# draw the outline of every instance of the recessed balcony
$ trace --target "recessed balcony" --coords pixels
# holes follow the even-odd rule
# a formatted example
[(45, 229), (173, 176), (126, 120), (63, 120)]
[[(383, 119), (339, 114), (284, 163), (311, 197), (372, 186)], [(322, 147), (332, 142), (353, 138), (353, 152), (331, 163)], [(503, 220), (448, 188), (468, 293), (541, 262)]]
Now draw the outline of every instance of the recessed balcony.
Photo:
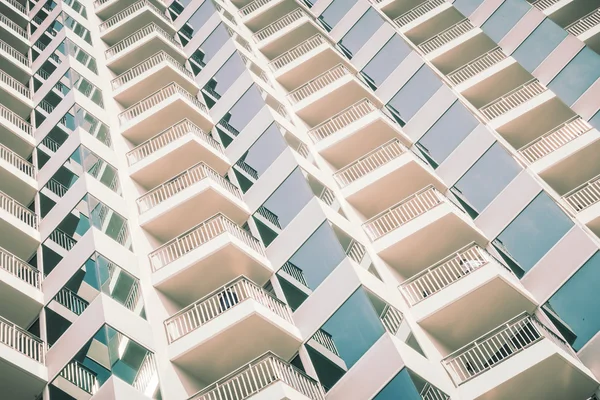
[(135, 143), (140, 143), (152, 137), (158, 132), (162, 131), (184, 119), (188, 119), (205, 131), (210, 131), (212, 124), (208, 109), (203, 103), (180, 86), (173, 82), (128, 108), (118, 115), (121, 126), (121, 134), (129, 140)]
[(9, 45), (17, 50), (22, 53), (27, 53), (29, 46), (29, 35), (26, 29), (23, 28), (16, 23), (10, 18), (4, 14), (0, 14), (0, 37)]
[(222, 214), (218, 214), (163, 245), (149, 254), (153, 275), (152, 279), (155, 287), (182, 304), (189, 304), (238, 276), (243, 275), (260, 285), (266, 283), (273, 271), (260, 242), (249, 233)]
[(4, 193), (0, 192), (0, 231), (4, 233), (0, 238), (0, 247), (22, 259), (28, 259), (35, 251), (40, 242), (40, 238), (38, 230), (38, 218), (36, 214)]
[(28, 117), (33, 108), (33, 104), (31, 100), (31, 92), (28, 86), (26, 86), (10, 75), (2, 70), (0, 70), (0, 99), (1, 103), (13, 111), (21, 117)]
[(577, 214), (577, 218), (591, 229), (596, 235), (600, 236), (600, 176), (597, 176), (563, 196), (563, 198), (573, 211)]
[(15, 113), (0, 103), (0, 142), (22, 157), (29, 156), (35, 146), (35, 139), (33, 135), (33, 129), (30, 124)]
[(20, 2), (16, 0), (3, 0), (0, 3), (0, 12), (21, 26), (26, 26), (29, 21), (27, 7)]
[(524, 314), (501, 325), (448, 356), (441, 362), (459, 388), (459, 392), (466, 397), (476, 399), (494, 399), (521, 398), (524, 393), (535, 393), (536, 397), (548, 399), (584, 399), (597, 388), (598, 383), (590, 372), (583, 366), (569, 346), (564, 340), (543, 324), (534, 316)]
[(225, 174), (230, 166), (228, 160), (225, 156), (221, 144), (190, 121), (185, 119), (137, 146), (126, 154), (130, 167), (130, 177), (145, 187), (153, 187), (202, 161), (207, 164), (221, 175)]
[(14, 152), (4, 145), (0, 144), (0, 190), (21, 203), (28, 204), (32, 201), (37, 191), (36, 170), (34, 166), (28, 161)]
[(191, 375), (207, 382), (218, 380), (266, 352), (270, 351), (285, 359), (290, 359), (303, 341), (299, 331), (294, 325), (291, 311), (287, 305), (253, 282), (242, 276), (200, 299), (165, 321), (166, 332), (170, 344), (168, 350), (171, 361)]
[(26, 82), (32, 73), (30, 66), (29, 58), (21, 52), (17, 50), (3, 40), (0, 40), (0, 60), (3, 64), (3, 70), (11, 76), (22, 82)]
[(401, 32), (405, 33), (433, 17), (434, 16), (439, 14), (445, 10), (451, 7), (451, 4), (443, 0), (428, 0), (421, 3), (393, 19), (394, 22)]

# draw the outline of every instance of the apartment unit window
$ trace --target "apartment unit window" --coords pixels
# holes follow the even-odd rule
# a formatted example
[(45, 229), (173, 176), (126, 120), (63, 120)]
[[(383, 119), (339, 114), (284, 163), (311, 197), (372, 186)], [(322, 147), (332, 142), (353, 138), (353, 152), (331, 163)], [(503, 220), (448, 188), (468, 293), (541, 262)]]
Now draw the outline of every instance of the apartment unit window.
[(528, 72), (532, 73), (567, 36), (567, 32), (555, 23), (549, 19), (545, 19), (527, 38), (515, 51), (512, 55)]
[(499, 43), (501, 40), (531, 8), (531, 6), (528, 2), (520, 0), (505, 0), (502, 4), (480, 28), (496, 43)]
[(456, 0), (453, 4), (456, 9), (466, 16), (470, 16), (483, 2), (483, 0)]
[(230, 37), (228, 32), (223, 23), (220, 23), (211, 33), (207, 38), (192, 55), (189, 60), (192, 67), (193, 72), (197, 75), (216, 54), (220, 50)]
[(216, 101), (218, 101), (240, 76), (245, 70), (245, 64), (237, 52), (235, 52), (222, 66), (208, 82), (203, 89), (209, 94), (211, 98), (206, 99), (210, 109)]
[(457, 100), (434, 124), (417, 143), (417, 146), (424, 154), (434, 166), (440, 165), (475, 128), (478, 124), (476, 118)]
[(543, 308), (573, 347), (575, 351), (579, 351), (600, 329), (600, 299), (597, 295), (598, 283), (600, 279), (600, 252), (596, 252), (557, 292), (553, 294)]
[(375, 33), (384, 23), (384, 21), (376, 10), (370, 7), (367, 12), (363, 14), (356, 24), (347, 32), (338, 44), (341, 49), (347, 57), (351, 59), (371, 38)]
[(453, 194), (454, 193), (477, 213), (481, 213), (504, 188), (515, 178), (522, 168), (500, 144), (496, 142), (488, 149), (466, 173), (462, 176), (452, 189)]
[(194, 13), (186, 22), (178, 32), (180, 38), (183, 45), (185, 46), (204, 25), (216, 11), (214, 4), (211, 0), (205, 0), (200, 6)]
[(318, 19), (322, 24), (327, 31), (331, 31), (335, 26), (358, 1), (359, 0), (333, 0), (332, 2), (324, 11), (318, 18)]
[[(403, 368), (372, 400), (394, 400), (401, 398), (404, 400), (422, 400), (423, 398), (420, 393), (424, 393), (425, 386), (430, 385), (429, 383), (419, 376), (406, 368)], [(437, 395), (431, 395), (434, 390), (430, 393), (432, 399), (442, 399), (448, 397), (437, 397)], [(434, 391), (438, 391), (441, 395), (442, 392), (437, 387)]]
[(417, 112), (431, 97), (442, 85), (438, 77), (424, 64), (396, 94), (388, 103), (386, 106), (402, 126), (411, 119)]
[(221, 125), (226, 125), (228, 130), (232, 135), (237, 136), (256, 115), (261, 108), (265, 106), (261, 93), (255, 85), (252, 85), (240, 98), (234, 105), (225, 115), (222, 119)]
[(568, 105), (572, 105), (600, 76), (600, 56), (596, 52), (585, 46), (550, 83), (548, 87), (552, 90)]
[(524, 275), (571, 229), (574, 223), (546, 193), (542, 192), (504, 229), (494, 242), (497, 248), (503, 253), (508, 256), (510, 261), (522, 271), (514, 271), (519, 275)]
[(409, 46), (398, 35), (394, 34), (394, 35), (369, 62), (363, 69), (361, 73), (371, 87), (375, 90), (381, 85), (409, 54), (411, 50)]

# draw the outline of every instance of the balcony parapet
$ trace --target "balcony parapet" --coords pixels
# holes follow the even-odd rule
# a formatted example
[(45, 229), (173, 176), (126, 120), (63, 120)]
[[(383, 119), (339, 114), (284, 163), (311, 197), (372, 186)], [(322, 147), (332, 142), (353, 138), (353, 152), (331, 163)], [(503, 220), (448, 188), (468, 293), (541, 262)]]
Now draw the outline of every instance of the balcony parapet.
[(565, 29), (574, 36), (578, 36), (595, 27), (600, 25), (600, 8), (597, 9), (589, 13), (583, 17), (569, 25)]
[(563, 196), (565, 200), (574, 211), (578, 213), (586, 209), (599, 202), (600, 202), (600, 176), (596, 176), (587, 182), (574, 189)]
[(96, 373), (77, 361), (71, 361), (59, 374), (59, 375), (85, 392), (93, 396), (99, 389), (99, 382)]
[(266, 5), (272, 1), (273, 0), (255, 0), (244, 6), (240, 8), (238, 12), (241, 17), (245, 17), (251, 14)]
[(41, 289), (42, 276), (40, 271), (30, 265), (24, 261), (13, 255), (0, 247), (0, 268), (4, 270), (24, 282), (37, 289)]
[(164, 51), (160, 51), (147, 59), (131, 68), (115, 78), (111, 82), (113, 90), (142, 75), (149, 70), (164, 61), (165, 61), (190, 78), (193, 79), (192, 73), (180, 63)]
[(5, 72), (0, 69), (0, 80), (7, 85), (16, 91), (20, 94), (29, 99), (31, 98), (31, 92), (29, 88)]
[(0, 208), (17, 218), (26, 224), (34, 229), (38, 229), (38, 218), (36, 214), (10, 197), (4, 193), (0, 191)]
[(376, 111), (377, 109), (368, 99), (364, 98), (356, 103), (341, 111), (327, 120), (311, 129), (308, 133), (314, 143), (317, 143), (372, 112)]
[(45, 363), (46, 344), (41, 339), (19, 327), (11, 322), (1, 317), (0, 318), (0, 343), (1, 343), (15, 350), (33, 360), (41, 364)]
[(29, 36), (27, 31), (14, 22), (6, 16), (2, 14), (0, 14), (0, 23), (4, 24), (5, 25), (15, 33), (19, 36), (27, 41), (29, 40)]
[(320, 34), (317, 34), (312, 37), (293, 47), (281, 55), (270, 61), (269, 65), (273, 71), (276, 71), (291, 63), (312, 50), (318, 47), (319, 45), (328, 43), (326, 39)]
[(560, 2), (560, 0), (537, 0), (532, 3), (533, 6), (537, 8), (541, 11), (543, 11), (551, 7)]
[(533, 79), (516, 88), (504, 95), (484, 106), (480, 110), (487, 119), (492, 120), (527, 102), (528, 101), (543, 93), (548, 89), (535, 79)]
[(16, 9), (22, 13), (26, 16), (27, 16), (27, 7), (23, 5), (19, 2), (15, 0), (2, 0), (9, 4)]
[(158, 372), (156, 367), (155, 354), (148, 352), (144, 358), (140, 367), (133, 381), (132, 386), (142, 393), (146, 393), (146, 389), (154, 382), (158, 383), (158, 378), (157, 376)]
[(64, 286), (57, 294), (54, 299), (57, 302), (78, 316), (82, 314), (89, 305), (89, 303), (85, 300), (69, 289)]
[(0, 159), (2, 159), (31, 178), (35, 178), (36, 173), (34, 165), (29, 162), (25, 159), (17, 154), (7, 147), (1, 144), (0, 145)]
[(401, 28), (406, 25), (410, 23), (420, 17), (440, 6), (447, 2), (444, 0), (428, 0), (413, 8), (405, 13), (394, 19), (394, 21), (399, 28)]
[(147, 7), (155, 12), (164, 19), (164, 21), (169, 23), (171, 22), (169, 18), (167, 13), (162, 11), (155, 6), (148, 0), (142, 0), (135, 3), (116, 14), (99, 25), (99, 31), (102, 32), (117, 24), (119, 22), (145, 7)]
[(109, 48), (105, 52), (106, 59), (109, 59), (125, 50), (137, 42), (154, 33), (158, 33), (162, 37), (177, 48), (181, 50), (181, 44), (172, 36), (164, 30), (154, 23), (150, 23)]
[(505, 54), (500, 47), (496, 47), (466, 64), (451, 72), (447, 75), (451, 82), (457, 85), (466, 81), (491, 67), (501, 61), (507, 58)]
[(465, 19), (453, 25), (439, 33), (431, 38), (420, 44), (417, 46), (426, 54), (428, 54), (466, 33), (474, 28), (469, 19), (465, 18)]
[(294, 22), (301, 19), (302, 17), (306, 16), (305, 12), (300, 8), (298, 8), (275, 21), (266, 27), (253, 34), (253, 38), (256, 43), (259, 43), (264, 40), (275, 34)]
[(0, 103), (0, 116), (5, 119), (18, 128), (28, 136), (33, 136), (33, 130), (31, 125), (26, 121), (20, 117), (15, 113)]
[(342, 64), (338, 64), (338, 65), (314, 78), (310, 81), (289, 93), (288, 98), (293, 104), (299, 102), (313, 94), (321, 90), (346, 75), (350, 75), (350, 71)]
[(26, 67), (30, 67), (30, 63), (29, 58), (21, 53), (5, 42), (1, 40), (0, 41), (0, 50), (5, 52), (9, 54), (10, 56), (16, 59)]

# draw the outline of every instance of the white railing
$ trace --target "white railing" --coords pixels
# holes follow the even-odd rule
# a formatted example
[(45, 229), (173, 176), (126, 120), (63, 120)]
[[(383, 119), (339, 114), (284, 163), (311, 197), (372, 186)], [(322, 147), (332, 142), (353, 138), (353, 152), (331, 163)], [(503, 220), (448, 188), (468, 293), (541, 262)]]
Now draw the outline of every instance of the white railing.
[(363, 224), (364, 230), (372, 241), (376, 240), (432, 209), (438, 205), (444, 203), (444, 196), (440, 193), (433, 186), (429, 186), (412, 195), (395, 205), (372, 218)]
[(580, 35), (593, 28), (600, 25), (600, 8), (596, 9), (573, 23), (569, 25), (565, 28), (568, 32), (575, 36)]
[(395, 308), (389, 305), (386, 305), (383, 311), (380, 316), (380, 319), (384, 326), (387, 331), (393, 335), (397, 333), (400, 327), (403, 320), (403, 316), (401, 312)]
[(366, 248), (359, 242), (353, 239), (352, 239), (350, 243), (345, 252), (348, 257), (357, 263), (360, 264), (364, 257), (366, 253)]
[(13, 7), (21, 12), (26, 15), (27, 15), (27, 7), (15, 0), (2, 0), (9, 4)]
[(260, 242), (249, 233), (241, 228), (228, 218), (221, 214), (217, 214), (188, 231), (168, 242), (149, 254), (149, 258), (154, 272), (160, 269), (188, 253), (198, 248), (211, 240), (224, 233), (230, 234), (254, 250), (263, 255), (266, 253)]
[(136, 375), (133, 381), (132, 386), (140, 392), (146, 394), (147, 389), (150, 384), (155, 382), (158, 383), (157, 371), (155, 357), (153, 353), (148, 352), (144, 358)]
[(47, 149), (53, 153), (54, 153), (59, 149), (62, 144), (57, 142), (48, 135), (46, 135), (43, 140), (39, 143), (43, 145), (47, 148)]
[(129, 292), (129, 293), (124, 302), (124, 306), (131, 311), (134, 311), (138, 304), (141, 298), (140, 285), (138, 280), (134, 280)]
[(28, 284), (38, 289), (41, 289), (41, 283), (42, 277), (41, 272), (24, 261), (18, 258), (0, 247), (0, 268)]
[(20, 36), (28, 41), (29, 37), (27, 31), (14, 22), (3, 14), (0, 14), (0, 22), (8, 27)]
[(471, 244), (414, 276), (400, 285), (400, 290), (411, 307), (473, 272), (490, 261), (487, 255), (477, 244)]
[(290, 323), (293, 323), (291, 311), (287, 305), (259, 286), (242, 276), (187, 307), (165, 321), (165, 326), (169, 342), (172, 343), (216, 318), (231, 308), (247, 299), (252, 299), (256, 301)]
[(283, 227), (281, 227), (279, 219), (277, 215), (264, 206), (260, 206), (257, 210), (257, 213), (262, 216), (265, 220), (269, 221), (271, 224), (277, 228), (281, 229)]
[(318, 329), (315, 333), (311, 338), (328, 350), (334, 354), (338, 356), (340, 355), (338, 350), (330, 334), (322, 329)]
[(456, 384), (459, 385), (489, 370), (506, 359), (543, 339), (548, 338), (564, 350), (571, 353), (568, 345), (562, 339), (547, 328), (533, 316), (522, 314), (489, 332), (446, 357), (442, 362), (444, 366)]
[(282, 30), (282, 29), (305, 16), (304, 10), (297, 8), (271, 24), (255, 33), (252, 37), (253, 37), (254, 41), (258, 43), (263, 40)]
[(315, 144), (347, 126), (365, 116), (377, 110), (377, 109), (369, 100), (365, 98), (343, 110), (322, 123), (311, 129), (308, 133)]
[(447, 76), (453, 84), (457, 85), (475, 76), (491, 67), (507, 57), (500, 47), (496, 47), (453, 71), (448, 74)]
[(55, 296), (54, 300), (72, 312), (77, 315), (81, 315), (86, 308), (88, 307), (89, 303), (80, 297), (69, 289), (64, 287)]
[(561, 1), (559, 0), (537, 0), (531, 4), (540, 10), (543, 11), (551, 7)]
[(161, 50), (161, 51), (157, 53), (126, 71), (112, 80), (111, 83), (113, 90), (142, 75), (146, 72), (162, 62), (166, 61), (188, 77), (193, 78), (193, 74), (180, 63), (167, 53)]
[(406, 148), (400, 143), (398, 139), (393, 139), (375, 149), (343, 168), (336, 172), (333, 176), (337, 183), (342, 187), (346, 186), (395, 159), (405, 152)]
[(76, 361), (71, 361), (59, 374), (59, 375), (79, 388), (89, 394), (94, 395), (99, 389), (99, 382), (96, 373), (83, 365)]
[(170, 22), (164, 12), (163, 12), (155, 6), (148, 0), (142, 0), (135, 3), (121, 11), (116, 14), (99, 25), (100, 33), (135, 13), (136, 12), (147, 6), (150, 9), (156, 12), (160, 16), (167, 22)]
[(296, 266), (296, 265), (289, 261), (287, 261), (281, 268), (282, 271), (286, 273), (291, 277), (297, 282), (301, 284), (303, 286), (308, 288), (308, 284), (304, 276), (302, 269)]
[(61, 247), (69, 251), (74, 247), (77, 241), (69, 235), (61, 230), (57, 228), (48, 236), (49, 239)]
[(208, 145), (221, 153), (223, 153), (220, 143), (210, 136), (202, 131), (203, 130), (187, 119), (183, 120), (161, 132), (132, 149), (127, 155), (128, 162), (130, 166), (140, 161), (167, 145), (188, 134), (193, 134), (199, 138)]
[(29, 68), (30, 64), (28, 57), (24, 55), (5, 42), (1, 40), (0, 41), (0, 50), (5, 52), (7, 53), (12, 57), (16, 59), (23, 64)]
[(243, 400), (249, 398), (275, 382), (280, 381), (296, 390), (312, 400), (325, 400), (324, 391), (319, 383), (270, 352), (263, 355), (218, 381), (210, 385), (190, 398), (189, 400)]
[(575, 212), (579, 212), (599, 202), (600, 202), (600, 175), (583, 184), (563, 196), (565, 200), (572, 208)]
[(0, 158), (7, 162), (22, 172), (31, 177), (35, 179), (35, 167), (29, 162), (25, 159), (14, 152), (10, 149), (1, 144), (0, 145)]
[(204, 162), (200, 162), (172, 178), (168, 181), (151, 190), (136, 201), (140, 214), (149, 210), (180, 192), (190, 187), (206, 178), (210, 179), (225, 189), (237, 198), (242, 199), (242, 195), (240, 189), (224, 178), (211, 168), (207, 166)]
[(394, 21), (398, 27), (402, 28), (404, 26), (438, 7), (447, 2), (444, 0), (427, 0), (405, 13), (394, 19)]
[(20, 117), (15, 113), (4, 106), (4, 105), (0, 104), (0, 116), (5, 119), (9, 121), (9, 122), (17, 127), (25, 133), (32, 136), (33, 134), (32, 126), (26, 121)]
[(473, 29), (473, 25), (471, 23), (468, 19), (464, 19), (439, 33), (431, 38), (420, 44), (417, 46), (426, 54), (427, 54), (437, 49), (468, 32)]
[(518, 150), (525, 158), (528, 162), (533, 163), (558, 149), (592, 129), (591, 125), (576, 115), (568, 121), (551, 130)]
[(325, 72), (303, 85), (289, 93), (288, 97), (292, 103), (297, 103), (315, 93), (319, 91), (346, 75), (351, 74), (343, 64), (338, 64), (338, 65)]
[(514, 89), (480, 109), (484, 116), (490, 120), (500, 116), (539, 95), (547, 90), (539, 81), (534, 79)]
[(238, 10), (239, 14), (242, 18), (249, 15), (265, 5), (266, 5), (272, 1), (273, 0), (255, 0), (244, 6)]
[(45, 344), (41, 339), (26, 331), (9, 321), (1, 317), (0, 318), (0, 343), (1, 343), (21, 353), (39, 363), (45, 364), (45, 352), (46, 348)]
[(31, 98), (31, 93), (29, 88), (5, 72), (0, 69), (0, 80), (7, 85), (22, 95), (28, 98)]
[(422, 400), (448, 400), (449, 396), (440, 390), (429, 383), (426, 383), (420, 393)]
[(4, 193), (0, 191), (0, 208), (4, 210), (10, 214), (34, 229), (38, 229), (38, 218), (36, 214), (10, 197)]
[(202, 111), (208, 114), (208, 108), (196, 98), (175, 82), (173, 82), (162, 88), (133, 105), (119, 114), (119, 119), (121, 124), (128, 122), (166, 100), (171, 96), (180, 95), (190, 101)]
[(133, 44), (137, 42), (154, 33), (157, 33), (176, 47), (181, 49), (181, 46), (175, 38), (154, 23), (150, 23), (114, 45), (106, 50), (105, 53), (106, 58), (108, 59), (123, 51)]
[(67, 193), (68, 189), (68, 188), (53, 178), (51, 178), (46, 185), (49, 191), (50, 191), (55, 194), (59, 197), (61, 198)]
[(299, 58), (322, 44), (328, 43), (324, 37), (321, 34), (317, 34), (312, 37), (293, 47), (281, 55), (270, 61), (269, 65), (274, 72), (281, 68)]

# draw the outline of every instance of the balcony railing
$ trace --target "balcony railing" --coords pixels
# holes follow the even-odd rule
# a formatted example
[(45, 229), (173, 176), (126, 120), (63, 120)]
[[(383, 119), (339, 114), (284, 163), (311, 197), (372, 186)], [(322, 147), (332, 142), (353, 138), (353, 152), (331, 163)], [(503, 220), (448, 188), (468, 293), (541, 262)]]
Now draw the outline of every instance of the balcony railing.
[(136, 375), (133, 381), (132, 386), (142, 393), (146, 393), (146, 391), (150, 384), (154, 382), (158, 385), (158, 380), (156, 364), (155, 357), (153, 353), (148, 352), (144, 358)]
[(303, 85), (289, 93), (288, 97), (292, 103), (297, 103), (304, 99), (321, 90), (344, 76), (351, 74), (344, 65), (338, 63), (338, 65), (320, 75)]
[(258, 393), (278, 381), (282, 382), (296, 390), (312, 400), (325, 400), (325, 394), (319, 383), (278, 357), (269, 352), (242, 367), (220, 380), (210, 385), (190, 398), (189, 400), (244, 400)]
[(569, 25), (565, 28), (568, 32), (575, 36), (580, 35), (593, 28), (600, 25), (600, 8), (596, 9), (573, 23)]
[(0, 116), (5, 119), (9, 122), (14, 125), (26, 134), (32, 136), (33, 132), (31, 125), (26, 121), (20, 117), (15, 113), (4, 106), (4, 105), (0, 104)]
[(149, 254), (149, 258), (154, 272), (160, 269), (222, 234), (227, 233), (235, 237), (254, 250), (263, 255), (265, 255), (264, 249), (259, 241), (232, 221), (221, 214), (217, 214), (174, 239), (168, 242)]
[(494, 367), (511, 356), (529, 347), (541, 340), (547, 338), (569, 353), (573, 354), (568, 344), (558, 336), (552, 332), (533, 316), (522, 314), (465, 346), (446, 357), (442, 363), (457, 385), (462, 384)]
[(21, 27), (3, 14), (0, 14), (0, 23), (1, 23), (5, 25), (19, 36), (26, 40), (27, 41), (29, 40), (29, 36), (26, 30)]
[(600, 176), (597, 176), (563, 196), (565, 200), (572, 208), (576, 212), (580, 212), (589, 207), (599, 202), (600, 202)]
[(9, 4), (16, 9), (22, 13), (26, 15), (27, 15), (27, 7), (15, 0), (2, 0)]
[(291, 63), (312, 50), (316, 48), (322, 44), (328, 43), (324, 37), (320, 34), (317, 34), (312, 37), (293, 47), (281, 55), (272, 60), (269, 64), (272, 70), (276, 71)]
[(398, 139), (393, 139), (368, 153), (357, 160), (338, 171), (333, 175), (340, 187), (344, 187), (386, 164), (397, 158), (406, 151), (406, 148), (400, 143)]
[(551, 7), (561, 1), (559, 0), (537, 0), (531, 4), (540, 10), (543, 11)]
[(466, 64), (460, 67), (447, 75), (451, 82), (457, 85), (481, 73), (506, 58), (505, 54), (500, 47), (496, 47)]
[(473, 29), (473, 25), (471, 23), (468, 19), (464, 19), (439, 33), (431, 38), (420, 44), (417, 46), (426, 54), (430, 53)]
[(79, 388), (89, 394), (94, 395), (99, 389), (99, 382), (96, 373), (82, 364), (76, 361), (71, 361), (59, 374), (59, 375)]
[(363, 227), (371, 240), (374, 241), (378, 239), (432, 209), (438, 205), (444, 203), (444, 196), (440, 193), (433, 186), (429, 186), (403, 200), (389, 209), (379, 214), (363, 224)]
[(286, 273), (291, 277), (298, 283), (307, 288), (309, 288), (307, 282), (303, 273), (302, 269), (298, 267), (288, 260), (281, 268), (282, 271)]
[(74, 247), (77, 242), (74, 238), (69, 235), (61, 230), (57, 228), (50, 234), (48, 238), (59, 246), (69, 251)]
[(156, 33), (165, 39), (177, 48), (181, 49), (181, 46), (175, 38), (154, 23), (150, 23), (114, 45), (105, 51), (105, 55), (107, 59), (112, 57), (125, 50), (132, 45), (150, 35)]
[(258, 171), (253, 168), (242, 159), (240, 159), (234, 164), (241, 170), (247, 174), (249, 176), (255, 180), (258, 180), (259, 176)]
[(0, 192), (0, 208), (7, 212), (18, 219), (34, 229), (38, 229), (38, 218), (36, 214), (10, 197), (4, 193)]
[(180, 138), (188, 134), (192, 134), (200, 139), (205, 143), (219, 152), (223, 153), (220, 143), (204, 132), (196, 125), (187, 119), (185, 119), (161, 132), (137, 146), (127, 153), (128, 164), (131, 166), (149, 156), (155, 152)]
[(41, 289), (41, 284), (42, 276), (40, 271), (0, 247), (0, 268), (4, 270), (24, 282), (38, 289)]
[(82, 314), (89, 305), (89, 303), (85, 300), (69, 289), (64, 287), (55, 296), (54, 300), (78, 316)]
[(329, 119), (318, 125), (308, 132), (312, 140), (316, 143), (324, 139), (365, 116), (377, 110), (377, 108), (366, 98), (361, 100), (349, 107), (343, 110)]
[(389, 305), (386, 305), (383, 311), (380, 316), (380, 319), (385, 328), (390, 334), (395, 335), (398, 331), (400, 327), (403, 320), (403, 316), (401, 312), (395, 308)]
[(400, 290), (411, 307), (473, 272), (489, 262), (488, 256), (480, 247), (475, 244), (471, 244), (466, 248), (460, 250), (454, 254), (428, 268), (400, 285)]
[(0, 81), (7, 85), (22, 95), (30, 99), (31, 97), (31, 93), (29, 88), (5, 72), (0, 69)]
[(239, 14), (242, 18), (243, 17), (247, 16), (261, 8), (271, 2), (273, 0), (255, 0), (244, 6), (238, 10)]
[(345, 252), (347, 256), (355, 262), (360, 264), (364, 257), (366, 253), (366, 248), (359, 242), (353, 239), (352, 239), (350, 243)]
[(328, 350), (334, 354), (338, 356), (340, 355), (338, 350), (330, 334), (322, 329), (318, 329), (315, 333), (311, 338)]
[(282, 30), (287, 26), (300, 19), (305, 16), (304, 10), (298, 8), (293, 11), (287, 14), (266, 27), (260, 30), (253, 35), (253, 40), (257, 43), (268, 38), (269, 37)]
[(242, 276), (187, 307), (165, 321), (165, 327), (169, 339), (169, 343), (172, 343), (202, 326), (221, 315), (231, 308), (247, 299), (252, 299), (259, 303), (290, 323), (293, 323), (291, 311), (287, 305), (259, 286)]
[(24, 65), (28, 67), (30, 66), (29, 58), (21, 53), (5, 42), (1, 40), (0, 41), (0, 50), (5, 52), (7, 53), (12, 57), (16, 59)]
[(241, 200), (242, 196), (240, 189), (224, 178), (211, 168), (207, 166), (204, 162), (201, 162), (172, 178), (168, 181), (151, 190), (137, 200), (138, 210), (142, 213), (147, 211), (177, 194), (182, 191), (207, 178), (210, 179), (236, 197)]
[(41, 339), (26, 331), (9, 321), (1, 317), (0, 318), (0, 343), (1, 343), (21, 353), (39, 363), (44, 364), (45, 360), (45, 352), (46, 348), (45, 344)]
[(480, 109), (484, 116), (490, 120), (498, 117), (517, 107), (526, 102), (543, 93), (547, 90), (539, 81), (534, 79), (514, 89)]
[(60, 198), (61, 198), (65, 195), (69, 188), (68, 188), (53, 178), (51, 178), (45, 186), (49, 189), (48, 190), (56, 195)]
[(558, 149), (587, 132), (592, 128), (588, 123), (576, 115), (568, 121), (555, 128), (521, 148), (519, 152), (525, 157), (528, 162), (533, 163)]
[(129, 293), (125, 299), (124, 306), (131, 311), (135, 311), (135, 310), (141, 299), (140, 285), (139, 281), (135, 280), (130, 289)]
[(274, 226), (280, 229), (282, 228), (280, 224), (278, 216), (274, 213), (264, 206), (260, 206), (257, 210), (257, 213), (272, 224)]
[(148, 0), (142, 0), (135, 3), (116, 14), (99, 25), (100, 33), (111, 27), (145, 7), (148, 7), (149, 9), (154, 11), (160, 16), (167, 22), (170, 22), (166, 14), (159, 9), (155, 6)]
[(448, 400), (449, 396), (440, 390), (429, 383), (426, 383), (420, 393), (422, 400)]
[(406, 25), (429, 12), (442, 5), (447, 2), (444, 0), (427, 0), (405, 13), (394, 19), (397, 26), (401, 28)]
[(0, 144), (0, 158), (30, 177), (35, 178), (35, 167), (29, 162), (5, 146)]
[(208, 111), (207, 107), (196, 98), (175, 82), (173, 82), (162, 88), (128, 108), (119, 115), (120, 124), (123, 124), (130, 121), (166, 100), (172, 96), (179, 95), (191, 102), (207, 115)]
[(115, 78), (111, 82), (113, 90), (140, 76), (165, 60), (167, 62), (188, 77), (193, 79), (192, 73), (184, 66), (164, 51), (160, 51), (147, 59), (131, 68)]

